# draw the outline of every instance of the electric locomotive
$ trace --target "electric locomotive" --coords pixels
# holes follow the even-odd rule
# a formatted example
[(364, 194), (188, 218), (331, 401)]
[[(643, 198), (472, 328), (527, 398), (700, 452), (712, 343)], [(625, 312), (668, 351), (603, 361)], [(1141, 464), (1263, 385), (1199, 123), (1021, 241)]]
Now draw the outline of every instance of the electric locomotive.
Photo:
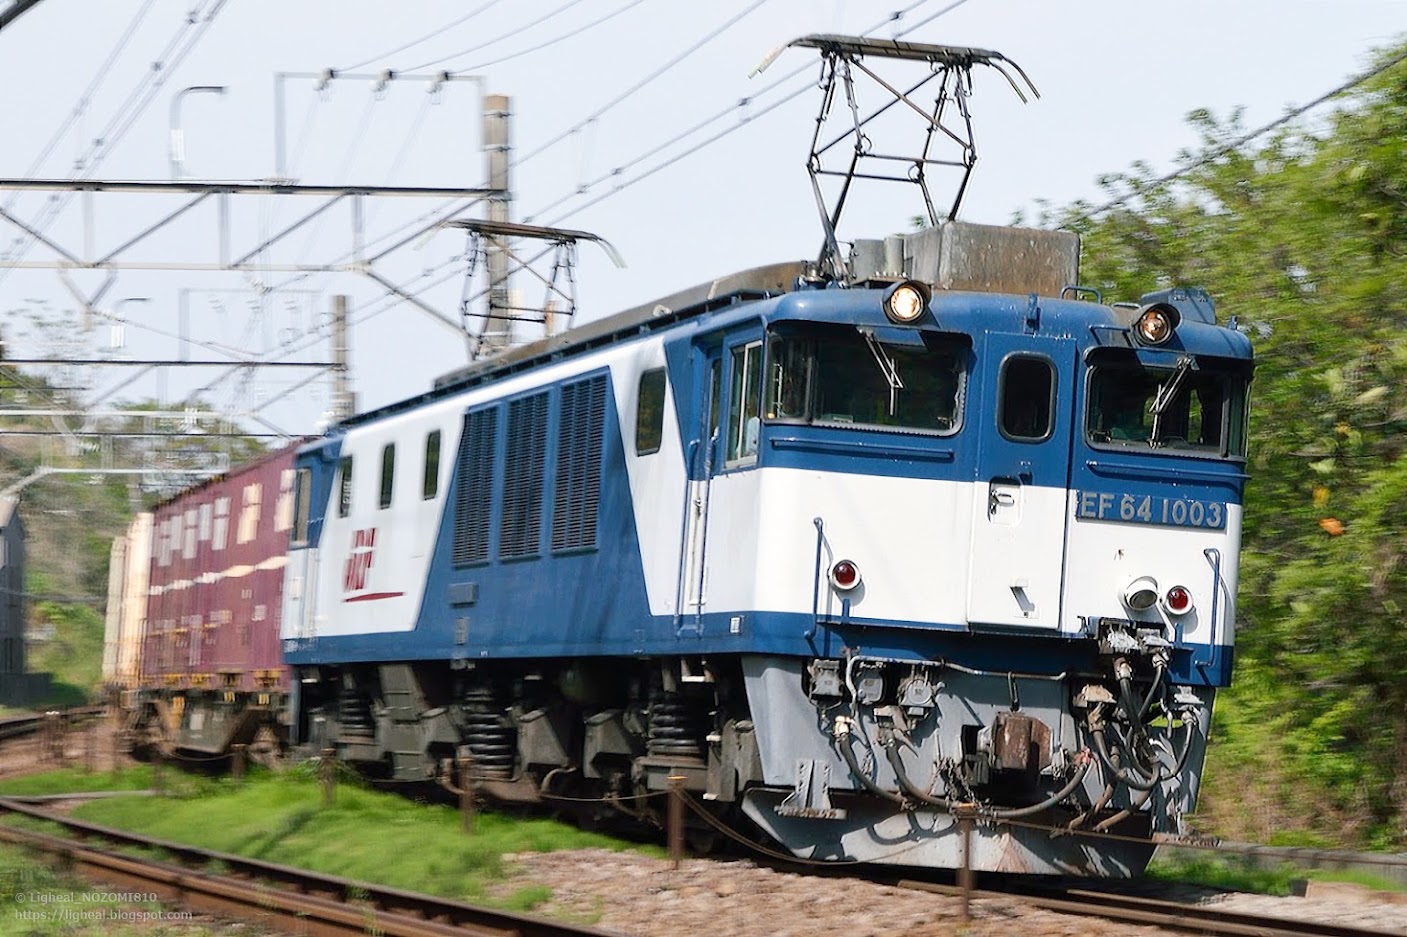
[[(1179, 832), (1196, 801), (1214, 692), (1231, 678), (1251, 346), (1199, 290), (1167, 289), (1124, 305), (1077, 286), (1079, 242), (1071, 233), (967, 225), (954, 219), (976, 157), (969, 111), (974, 66), (995, 68), (1022, 98), (1036, 89), (1014, 63), (989, 50), (817, 35), (792, 43), (822, 54), (824, 100), (808, 164), (826, 240), (819, 259), (748, 270), (469, 365), (420, 396), (348, 419), (299, 449), (281, 625), (285, 660), (293, 669), (290, 738), (386, 777), (657, 822), (655, 794), (677, 783), (725, 821), (745, 822), (801, 857), (994, 871), (1126, 876), (1142, 870), (1159, 835)], [(841, 209), (860, 183), (886, 178), (921, 188), (928, 226), (909, 235), (841, 244)], [(875, 135), (888, 118), (919, 114), (924, 147), (889, 177)], [(947, 219), (937, 217), (928, 173), (955, 169), (962, 179)], [(898, 99), (866, 112), (853, 82), (863, 73)], [(875, 62), (925, 67), (905, 92), (869, 67)], [(833, 138), (822, 134), (836, 101), (850, 126)], [(927, 111), (913, 97), (930, 80), (939, 90)]]
[[(295, 669), (293, 738), (399, 780), (434, 780), (514, 801), (598, 797), (604, 809), (649, 814), (644, 795), (677, 780), (723, 816), (744, 815), (787, 849), (810, 858), (953, 867), (962, 864), (961, 818), (981, 818), (966, 859), (973, 869), (1128, 876), (1145, 864), (1154, 834), (1176, 832), (1195, 802), (1212, 698), (1230, 677), (1251, 350), (1244, 335), (1220, 324), (1205, 293), (1168, 289), (1127, 307), (1058, 295), (1076, 276), (1074, 235), (949, 223), (888, 242), (857, 242), (843, 285), (801, 262), (751, 270), (469, 366), (421, 396), (349, 419), (300, 449), (282, 622), (284, 659)], [(1120, 833), (1120, 839), (1050, 835), (1050, 829)]]

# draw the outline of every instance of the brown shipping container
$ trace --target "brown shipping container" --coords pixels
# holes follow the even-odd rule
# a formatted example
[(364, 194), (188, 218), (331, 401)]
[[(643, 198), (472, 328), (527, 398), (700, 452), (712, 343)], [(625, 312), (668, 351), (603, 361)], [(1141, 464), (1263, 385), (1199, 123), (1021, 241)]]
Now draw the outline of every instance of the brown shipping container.
[(288, 692), (288, 672), (281, 659), (278, 621), (292, 516), (293, 445), (181, 492), (154, 509), (146, 624), (142, 649), (141, 682), (144, 689), (204, 689), (246, 692), (265, 691)]

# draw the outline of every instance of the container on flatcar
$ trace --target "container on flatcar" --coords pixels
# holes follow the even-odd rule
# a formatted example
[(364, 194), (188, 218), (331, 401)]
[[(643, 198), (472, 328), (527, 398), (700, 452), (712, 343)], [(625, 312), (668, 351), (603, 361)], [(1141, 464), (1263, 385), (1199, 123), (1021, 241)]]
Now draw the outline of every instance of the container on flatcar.
[(111, 694), (120, 694), (136, 690), (140, 684), (140, 666), (150, 570), (150, 555), (153, 518), (151, 512), (139, 512), (131, 521), (126, 532), (115, 539), (110, 553), (109, 584), (105, 621), (105, 637), (103, 675), (104, 689)]
[(288, 447), (186, 490), (156, 506), (152, 514), (144, 630), (141, 646), (139, 724), (145, 735), (171, 748), (214, 755), (226, 752), (235, 744), (274, 746), (282, 733), (280, 716), (290, 685), (278, 642), (279, 615), (292, 514), (292, 463), (295, 447)]

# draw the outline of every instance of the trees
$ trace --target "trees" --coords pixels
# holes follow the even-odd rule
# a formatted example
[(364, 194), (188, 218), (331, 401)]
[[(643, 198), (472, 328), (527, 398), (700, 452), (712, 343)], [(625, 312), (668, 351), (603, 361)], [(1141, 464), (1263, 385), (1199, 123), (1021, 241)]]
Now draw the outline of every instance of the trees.
[(1379, 54), (1377, 73), (1348, 92), (1332, 115), (1315, 126), (1291, 125), (1243, 146), (1239, 116), (1222, 122), (1204, 111), (1190, 116), (1212, 158), (1183, 154), (1184, 173), (1160, 184), (1144, 166), (1103, 181), (1111, 196), (1127, 195), (1116, 207), (1092, 216), (1088, 205), (1076, 205), (1048, 219), (1083, 234), (1083, 279), (1115, 299), (1132, 300), (1154, 283), (1200, 285), (1216, 296), (1221, 315), (1235, 315), (1255, 341), (1257, 354), (1237, 660), (1254, 695), (1239, 690), (1230, 697), (1265, 731), (1243, 743), (1262, 748), (1264, 770), (1278, 759), (1288, 771), (1281, 785), (1322, 810), (1325, 822), (1356, 824), (1364, 839), (1400, 845), (1407, 839), (1407, 491), (1407, 170), (1407, 44)]

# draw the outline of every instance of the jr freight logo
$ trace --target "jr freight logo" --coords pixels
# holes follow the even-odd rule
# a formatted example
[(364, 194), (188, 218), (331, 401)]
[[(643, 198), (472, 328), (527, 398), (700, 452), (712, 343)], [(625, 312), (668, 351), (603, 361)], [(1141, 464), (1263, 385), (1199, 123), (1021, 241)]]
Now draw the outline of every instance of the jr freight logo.
[(366, 592), (368, 579), (374, 561), (377, 532), (376, 528), (354, 530), (350, 550), (344, 566), (344, 584), (345, 602), (377, 600), (402, 596), (404, 592)]

